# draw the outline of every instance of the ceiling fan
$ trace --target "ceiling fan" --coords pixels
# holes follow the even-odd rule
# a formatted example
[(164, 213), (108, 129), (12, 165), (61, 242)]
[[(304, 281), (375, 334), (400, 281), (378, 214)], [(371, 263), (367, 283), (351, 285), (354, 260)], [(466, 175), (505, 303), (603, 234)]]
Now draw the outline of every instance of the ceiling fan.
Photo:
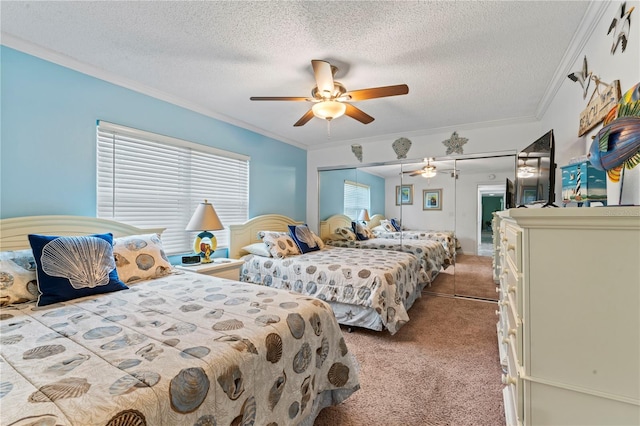
[[(412, 171), (402, 171), (410, 176), (421, 176), (426, 178), (430, 178), (435, 177), (438, 172), (435, 165), (431, 164), (431, 160), (432, 161), (436, 160), (433, 158), (425, 158), (426, 165), (421, 169), (416, 170)], [(457, 170), (447, 170), (439, 171), (442, 173), (446, 173), (451, 172), (457, 175)]]
[(337, 68), (326, 61), (320, 60), (311, 60), (315, 77), (316, 85), (311, 92), (311, 97), (249, 97), (253, 101), (304, 101), (313, 103), (312, 108), (305, 113), (294, 125), (294, 127), (305, 125), (313, 116), (330, 121), (345, 114), (364, 124), (370, 124), (374, 118), (349, 103), (363, 100), (407, 94), (410, 88), (405, 84), (347, 91), (345, 87), (334, 79)]

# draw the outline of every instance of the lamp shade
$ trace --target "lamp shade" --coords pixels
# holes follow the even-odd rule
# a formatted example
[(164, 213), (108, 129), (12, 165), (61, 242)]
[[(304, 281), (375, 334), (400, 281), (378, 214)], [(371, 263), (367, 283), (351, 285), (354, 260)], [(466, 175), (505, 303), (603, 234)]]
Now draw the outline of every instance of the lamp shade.
[(362, 209), (359, 214), (358, 220), (361, 221), (369, 221), (370, 219), (369, 214), (367, 209)]
[(216, 212), (212, 204), (205, 199), (204, 203), (199, 204), (194, 213), (185, 230), (190, 231), (212, 231), (224, 229)]
[(324, 119), (329, 121), (333, 119), (341, 116), (345, 113), (346, 109), (346, 105), (344, 103), (335, 101), (324, 101), (316, 103), (312, 106), (312, 110), (314, 115), (319, 118)]

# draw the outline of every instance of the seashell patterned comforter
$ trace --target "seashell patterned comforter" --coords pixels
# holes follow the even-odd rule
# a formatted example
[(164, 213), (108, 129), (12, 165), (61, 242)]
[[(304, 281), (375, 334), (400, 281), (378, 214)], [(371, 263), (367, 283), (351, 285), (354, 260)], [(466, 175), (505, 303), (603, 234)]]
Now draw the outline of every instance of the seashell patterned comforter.
[(425, 282), (430, 285), (433, 280), (438, 275), (442, 268), (446, 268), (451, 265), (453, 261), (439, 241), (431, 240), (423, 240), (415, 239), (411, 240), (403, 239), (405, 240), (386, 238), (373, 238), (366, 240), (358, 240), (354, 241), (340, 240), (328, 240), (326, 244), (336, 247), (367, 249), (374, 249), (400, 251), (413, 254), (419, 259), (422, 270), (426, 274)]
[(325, 406), (341, 402), (359, 387), (356, 361), (347, 348), (331, 308), (320, 300), (299, 294), (187, 272), (183, 272), (133, 285), (128, 290), (88, 297), (40, 308), (29, 302), (0, 309), (0, 397), (2, 425), (147, 425), (312, 424), (318, 411)]
[(416, 256), (404, 252), (381, 250), (365, 250), (354, 248), (340, 248), (327, 246), (323, 249), (281, 259), (251, 255), (244, 256), (245, 263), (241, 270), (241, 280), (271, 287), (290, 290), (329, 302), (334, 310), (339, 323), (379, 330), (386, 328), (392, 335), (409, 320), (408, 310), (416, 298), (420, 296), (427, 279)]
[(440, 242), (446, 251), (451, 264), (455, 263), (456, 250), (460, 248), (460, 243), (453, 231), (447, 231), (427, 230), (423, 231), (417, 230), (406, 230), (397, 232), (379, 231), (372, 231), (377, 238), (385, 239), (410, 240), (431, 240)]

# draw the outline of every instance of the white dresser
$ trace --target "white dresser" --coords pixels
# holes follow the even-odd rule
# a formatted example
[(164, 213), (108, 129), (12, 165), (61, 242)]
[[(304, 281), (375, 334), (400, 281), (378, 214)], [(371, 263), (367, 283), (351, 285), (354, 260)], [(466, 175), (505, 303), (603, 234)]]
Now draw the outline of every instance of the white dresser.
[(640, 207), (617, 207), (513, 209), (498, 213), (493, 229), (499, 242), (495, 263), (500, 295), (498, 311), (498, 337), (503, 374), (505, 411), (507, 425), (640, 425)]

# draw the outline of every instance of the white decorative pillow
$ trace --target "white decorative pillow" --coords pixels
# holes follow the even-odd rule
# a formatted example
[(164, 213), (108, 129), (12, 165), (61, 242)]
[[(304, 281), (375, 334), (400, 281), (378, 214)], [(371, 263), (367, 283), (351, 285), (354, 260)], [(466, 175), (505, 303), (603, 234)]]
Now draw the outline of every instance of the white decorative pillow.
[(289, 236), (288, 232), (266, 231), (258, 231), (258, 237), (261, 238), (268, 248), (272, 257), (277, 258), (284, 258), (290, 255), (299, 255), (300, 252), (294, 240)]
[(340, 227), (335, 230), (335, 233), (339, 235), (344, 239), (350, 241), (355, 241), (357, 238), (355, 234), (351, 228), (344, 227)]
[(264, 257), (272, 257), (268, 247), (264, 242), (257, 243), (251, 244), (242, 248), (241, 251), (244, 251), (246, 253)]
[(115, 238), (113, 248), (117, 271), (120, 280), (126, 283), (155, 278), (167, 275), (172, 272), (172, 267), (163, 249), (160, 234), (152, 234), (138, 235)]
[(390, 232), (397, 232), (395, 227), (392, 224), (390, 220), (385, 219), (380, 222), (382, 227), (383, 227), (385, 231)]
[(24, 250), (0, 252), (0, 306), (11, 304), (27, 302), (36, 300), (38, 295), (36, 271), (36, 265), (31, 249)]

